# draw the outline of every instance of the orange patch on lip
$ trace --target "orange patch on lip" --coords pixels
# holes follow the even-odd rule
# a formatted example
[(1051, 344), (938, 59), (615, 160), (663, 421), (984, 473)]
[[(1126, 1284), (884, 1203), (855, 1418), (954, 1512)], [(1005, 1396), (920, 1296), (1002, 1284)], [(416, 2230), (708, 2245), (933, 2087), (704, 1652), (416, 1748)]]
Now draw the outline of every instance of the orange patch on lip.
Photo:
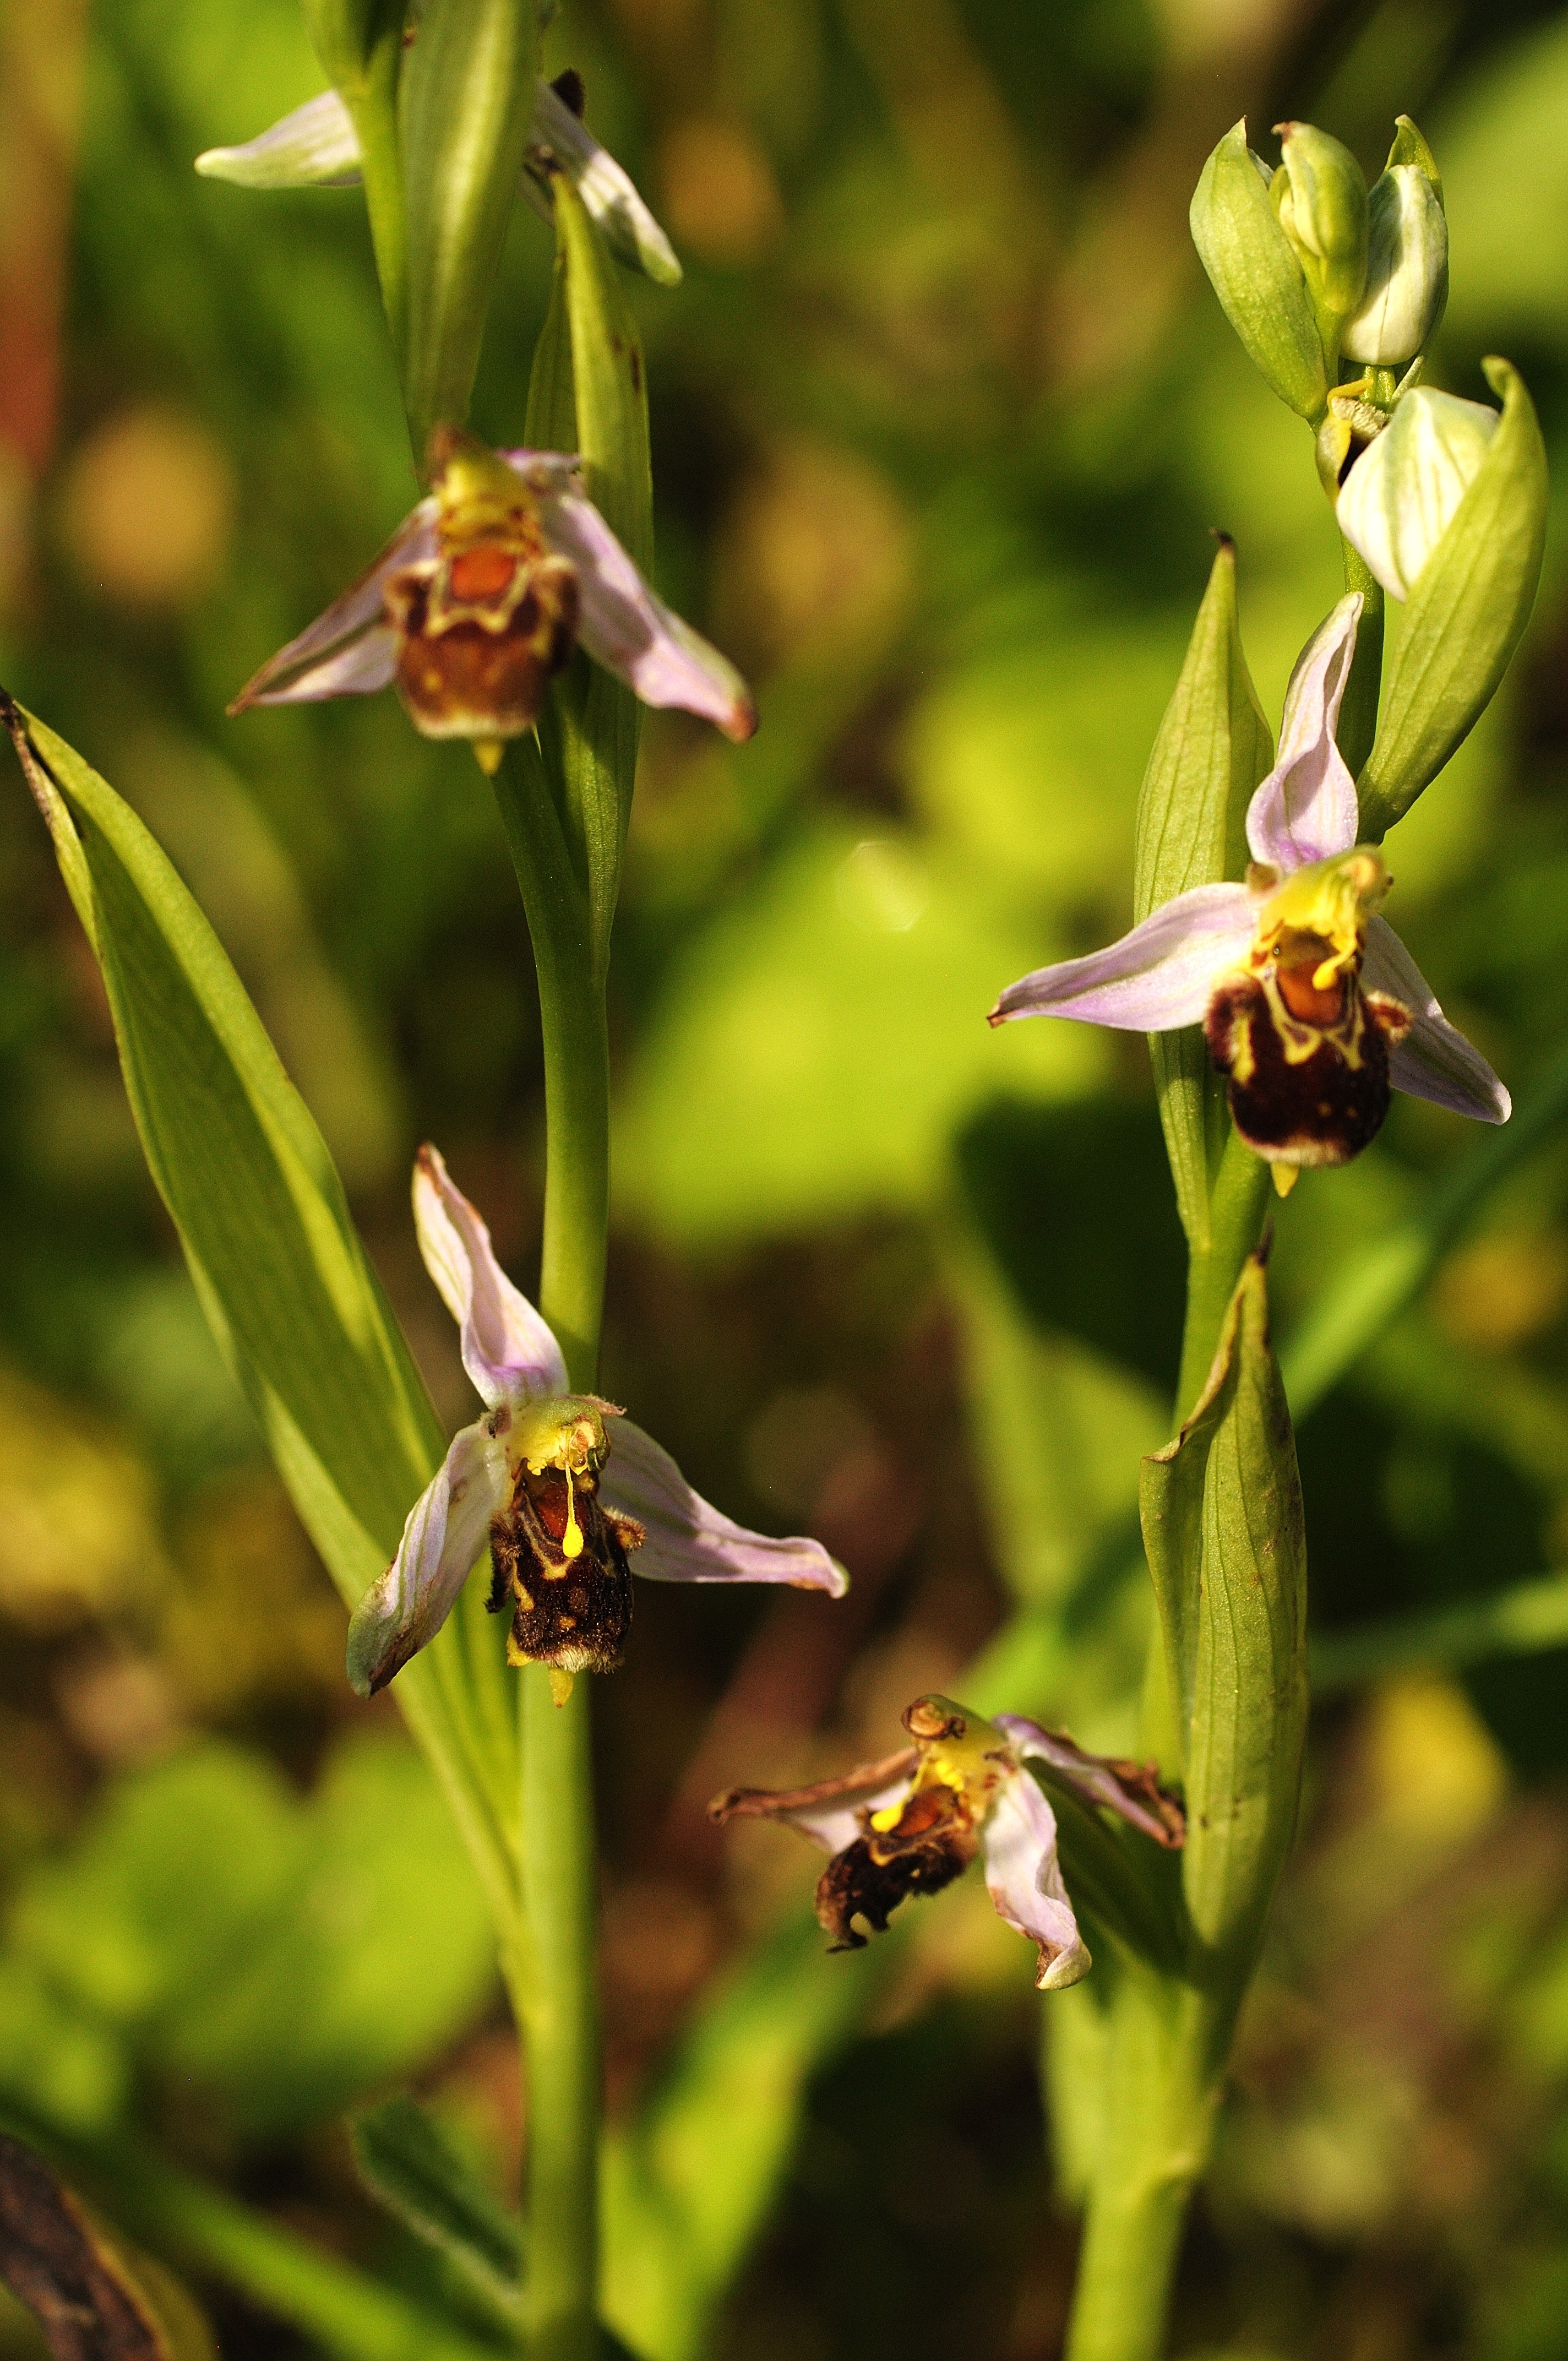
[(1327, 988), (1319, 988), (1312, 983), (1312, 966), (1309, 963), (1297, 967), (1281, 966), (1277, 972), (1280, 995), (1290, 1014), (1299, 1021), (1326, 1028), (1341, 1023), (1345, 1012), (1345, 981), (1338, 974)]
[(481, 546), (463, 551), (452, 559), (448, 575), (451, 595), (460, 602), (470, 603), (497, 598), (508, 589), (513, 578), (516, 558), (502, 550)]

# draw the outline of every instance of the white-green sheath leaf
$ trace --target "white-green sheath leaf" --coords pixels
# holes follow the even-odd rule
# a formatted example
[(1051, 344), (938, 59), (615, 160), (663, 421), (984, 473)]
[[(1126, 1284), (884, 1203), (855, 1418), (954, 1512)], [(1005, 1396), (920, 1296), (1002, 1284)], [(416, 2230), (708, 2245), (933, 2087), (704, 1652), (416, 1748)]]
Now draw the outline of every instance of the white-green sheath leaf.
[(1519, 376), (1507, 361), (1490, 357), (1483, 365), (1489, 382), (1503, 401), (1503, 411), (1478, 468), (1411, 589), (1387, 675), (1376, 740), (1358, 783), (1364, 838), (1377, 842), (1448, 762), (1491, 701), (1529, 619), (1541, 567), (1548, 493), (1546, 453), (1533, 405)]

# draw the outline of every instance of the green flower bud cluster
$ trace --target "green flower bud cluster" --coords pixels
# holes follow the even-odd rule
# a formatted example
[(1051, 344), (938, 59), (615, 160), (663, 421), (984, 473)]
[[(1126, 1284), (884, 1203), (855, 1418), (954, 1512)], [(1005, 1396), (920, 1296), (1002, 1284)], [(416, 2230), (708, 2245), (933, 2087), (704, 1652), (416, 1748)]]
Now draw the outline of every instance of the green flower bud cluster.
[(1448, 282), (1447, 232), (1438, 170), (1426, 142), (1409, 118), (1400, 116), (1386, 169), (1370, 192), (1354, 157), (1333, 137), (1305, 122), (1281, 124), (1282, 161), (1274, 170), (1246, 145), (1245, 120), (1222, 139), (1205, 168), (1190, 207), (1192, 235), (1216, 292), (1255, 364), (1277, 393), (1315, 427), (1324, 420), (1342, 359), (1385, 369), (1404, 368), (1423, 352), (1442, 314)]

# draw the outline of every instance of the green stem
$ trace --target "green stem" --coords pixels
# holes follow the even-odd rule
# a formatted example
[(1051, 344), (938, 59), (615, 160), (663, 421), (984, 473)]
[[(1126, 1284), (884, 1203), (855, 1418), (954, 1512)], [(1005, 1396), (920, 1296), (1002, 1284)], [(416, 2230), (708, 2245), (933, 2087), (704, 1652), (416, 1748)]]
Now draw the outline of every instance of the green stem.
[(1190, 1253), (1181, 1363), (1177, 1392), (1177, 1426), (1187, 1417), (1202, 1389), (1217, 1349), (1224, 1315), (1247, 1257), (1258, 1244), (1271, 1188), (1270, 1166), (1247, 1148), (1233, 1127), (1228, 1133), (1211, 1194), (1209, 1246)]
[(1341, 537), (1345, 590), (1361, 592), (1364, 602), (1351, 672), (1345, 688), (1336, 736), (1341, 753), (1353, 776), (1358, 776), (1371, 752), (1376, 737), (1380, 693), (1384, 634), (1384, 591), (1354, 546)]
[[(597, 1976), (596, 1869), (588, 1680), (579, 1676), (567, 1701), (557, 1708), (543, 1668), (527, 1667), (520, 1680), (522, 1799), (519, 1843), (524, 1952), (510, 1971), (526, 2070), (528, 2152), (525, 2196), (525, 2348), (531, 2361), (590, 2361), (598, 2341), (598, 2191), (601, 2071)], [(574, 1389), (590, 1390), (596, 1377), (604, 1282), (609, 1201), (609, 1066), (604, 988), (592, 971), (586, 906), (533, 741), (516, 741), (494, 783), (533, 940), (544, 1049), (547, 1142), (541, 1308), (562, 1346)]]
[[(361, 170), (373, 249), (395, 361), (401, 379), (406, 359), (408, 292), (407, 220), (399, 137), (398, 88), (402, 40), (400, 26), (380, 32), (370, 51), (361, 86), (351, 94), (351, 110), (361, 149)], [(422, 464), (422, 452), (415, 447), (416, 465)]]
[(1064, 2361), (1159, 2361), (1187, 2203), (1209, 2150), (1229, 2031), (1207, 1995), (1134, 1962), (1118, 1974), (1106, 2068), (1104, 2128), (1080, 2259)]

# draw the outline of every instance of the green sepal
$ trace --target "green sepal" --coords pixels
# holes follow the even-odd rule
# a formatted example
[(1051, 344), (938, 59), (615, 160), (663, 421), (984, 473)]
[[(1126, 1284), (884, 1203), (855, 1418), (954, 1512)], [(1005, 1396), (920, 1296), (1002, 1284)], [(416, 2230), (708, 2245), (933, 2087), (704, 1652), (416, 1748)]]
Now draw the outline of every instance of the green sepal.
[(1375, 843), (1409, 807), (1463, 742), (1497, 691), (1532, 609), (1542, 561), (1548, 496), (1546, 453), (1532, 401), (1512, 365), (1493, 356), (1482, 363), (1487, 380), (1503, 403), (1501, 417), (1479, 468), (1414, 586), (1387, 675), (1376, 740), (1358, 782), (1362, 838)]
[(1036, 1761), (1029, 1766), (1051, 1805), (1058, 1824), (1058, 1857), (1064, 1880), (1077, 1911), (1120, 1947), (1166, 1974), (1179, 1974), (1185, 1951), (1185, 1924), (1179, 1857), (1134, 1828), (1112, 1825)]
[(1188, 1837), (1181, 1880), (1192, 1932), (1192, 1965), (1203, 1982), (1239, 1985), (1250, 1971), (1268, 1903), (1294, 1828), (1306, 1719), (1306, 1559), (1300, 1488), (1288, 1405), (1269, 1337), (1264, 1256), (1250, 1257), (1230, 1305), (1208, 1383), (1176, 1441), (1142, 1463), (1139, 1510), (1164, 1639), (1166, 1670), (1184, 1761)]
[[(553, 181), (557, 234), (557, 264), (550, 310), (535, 353), (525, 429), (532, 447), (576, 450), (582, 456), (586, 490), (642, 572), (652, 571), (652, 499), (645, 377), (640, 335), (618, 273), (578, 193), (563, 173)], [(587, 902), (593, 970), (601, 980), (606, 971), (634, 782), (641, 709), (632, 691), (580, 653), (554, 689), (539, 736)]]
[(522, 2257), (519, 2224), (476, 2176), (434, 2117), (408, 2094), (400, 2094), (353, 2116), (348, 2128), (356, 2169), (368, 2191), (411, 2233), (445, 2257), (466, 2285), (501, 2323), (515, 2332), (521, 2315)]
[(402, 68), (400, 110), (408, 247), (408, 324), (404, 376), (405, 400), (416, 460), (422, 467), (430, 434), (438, 423), (465, 423), (489, 302), (523, 159), (533, 102), (539, 43), (536, 0), (425, 0), (418, 34)]
[(1330, 385), (1314, 306), (1299, 260), (1278, 220), (1264, 167), (1246, 144), (1245, 118), (1222, 137), (1204, 166), (1190, 208), (1191, 234), (1208, 276), (1231, 323), (1252, 360), (1276, 394), (1301, 417), (1315, 423), (1323, 411)]
[(1430, 182), (1441, 201), (1442, 197), (1442, 184), (1440, 171), (1432, 150), (1412, 118), (1402, 114), (1396, 118), (1397, 128), (1386, 162), (1386, 171), (1399, 166), (1412, 166), (1420, 170)]
[[(261, 1429), (300, 1516), (345, 1602), (355, 1605), (396, 1550), (407, 1512), (441, 1460), (445, 1436), (356, 1230), (331, 1157), (213, 929), (163, 852), (133, 811), (68, 744), (0, 693), (0, 707), (104, 979), (128, 1097), (153, 1179), (176, 1226), (203, 1308)], [(514, 1761), (507, 1677), (477, 1585), (471, 1585), (435, 1642), (398, 1676), (397, 1700), (434, 1767), (476, 1861), (504, 1942), (515, 1936)]]
[[(1248, 862), (1244, 821), (1252, 794), (1273, 763), (1273, 741), (1248, 672), (1237, 626), (1235, 545), (1223, 536), (1178, 682), (1150, 755), (1138, 803), (1134, 877), (1134, 909), (1136, 921), (1190, 888), (1244, 875)], [(1212, 1164), (1223, 1142), (1224, 1086), (1213, 1071), (1199, 1027), (1149, 1036), (1162, 1121), (1182, 1225), (1195, 1251), (1209, 1245)]]

